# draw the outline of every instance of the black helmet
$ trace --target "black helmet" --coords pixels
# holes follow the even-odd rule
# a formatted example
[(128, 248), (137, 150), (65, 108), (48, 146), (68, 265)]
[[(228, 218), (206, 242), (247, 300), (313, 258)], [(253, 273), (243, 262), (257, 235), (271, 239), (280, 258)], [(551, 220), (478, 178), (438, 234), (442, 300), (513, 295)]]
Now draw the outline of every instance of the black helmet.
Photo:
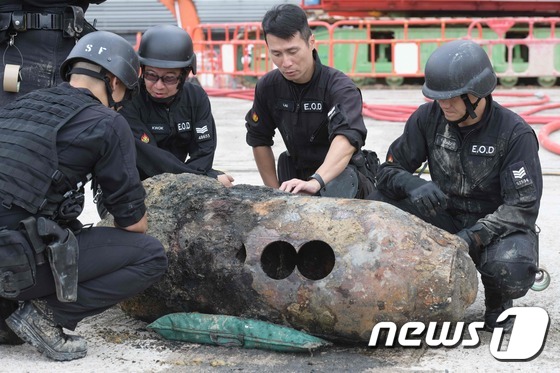
[(193, 43), (189, 34), (180, 27), (172, 25), (159, 25), (148, 28), (143, 34), (138, 51), (141, 64), (161, 68), (187, 68), (191, 70), (194, 75), (196, 75), (196, 56), (193, 49)]
[(100, 66), (117, 77), (129, 89), (135, 88), (138, 83), (139, 65), (138, 57), (131, 44), (119, 35), (105, 31), (95, 31), (84, 36), (77, 42), (60, 68), (60, 75), (65, 81), (69, 80), (69, 73), (72, 66), (75, 62), (84, 61), (93, 63)]
[(496, 87), (497, 79), (488, 56), (482, 47), (470, 40), (456, 40), (442, 45), (435, 50), (428, 59), (425, 68), (425, 82), (422, 88), (422, 93), (427, 97), (435, 100), (452, 98), (467, 94), (471, 94), (479, 98), (487, 97)]

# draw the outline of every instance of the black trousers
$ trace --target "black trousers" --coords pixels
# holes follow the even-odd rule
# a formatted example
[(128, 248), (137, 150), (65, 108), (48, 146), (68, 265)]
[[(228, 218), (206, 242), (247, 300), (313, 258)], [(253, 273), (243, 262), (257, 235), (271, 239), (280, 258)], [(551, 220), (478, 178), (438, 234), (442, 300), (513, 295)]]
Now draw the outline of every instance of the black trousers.
[(77, 236), (79, 244), (78, 278), (79, 283), (77, 301), (68, 303), (58, 301), (55, 288), (53, 276), (49, 265), (45, 264), (37, 267), (37, 284), (32, 288), (18, 295), (17, 300), (28, 300), (40, 298), (46, 300), (49, 306), (53, 311), (55, 320), (58, 324), (73, 331), (80, 320), (86, 317), (98, 314), (120, 302), (143, 291), (159, 279), (167, 269), (167, 257), (161, 243), (156, 239), (145, 234), (128, 232), (117, 228), (103, 227), (93, 227), (82, 230)]
[[(533, 284), (538, 267), (538, 237), (534, 231), (516, 232), (495, 240), (482, 249), (478, 258), (472, 258), (480, 274), (485, 289), (486, 303), (490, 308), (496, 308), (509, 299), (515, 299), (524, 296)], [(464, 221), (453, 216), (446, 211), (438, 211), (437, 216), (425, 215), (407, 198), (400, 200), (396, 200), (388, 197), (378, 190), (369, 195), (367, 199), (386, 202), (414, 215), (435, 226), (454, 234), (463, 229), (475, 224), (477, 220), (473, 219), (472, 224), (464, 226)]]
[[(4, 63), (0, 63), (0, 79), (2, 83), (0, 87), (0, 106), (5, 105), (21, 95), (40, 88), (46, 88), (58, 85), (63, 81), (59, 71), (60, 66), (76, 43), (74, 38), (63, 37), (63, 32), (59, 30), (34, 30), (18, 32), (14, 39), (14, 45), (10, 47), (8, 33), (0, 34), (0, 56), (4, 56)], [(21, 79), (20, 88), (18, 93), (3, 91), (4, 64), (21, 65)]]

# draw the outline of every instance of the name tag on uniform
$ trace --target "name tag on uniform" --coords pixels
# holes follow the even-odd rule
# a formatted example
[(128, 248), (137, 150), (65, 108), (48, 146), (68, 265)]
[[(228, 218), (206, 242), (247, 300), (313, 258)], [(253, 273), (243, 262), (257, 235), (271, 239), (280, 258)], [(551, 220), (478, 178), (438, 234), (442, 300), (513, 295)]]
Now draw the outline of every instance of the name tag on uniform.
[(166, 134), (170, 132), (168, 127), (166, 125), (160, 124), (151, 124), (150, 127), (150, 131), (154, 134)]
[(487, 144), (469, 144), (469, 154), (471, 155), (480, 156), (493, 157), (496, 153), (496, 147), (495, 145)]
[(281, 110), (293, 112), (295, 111), (295, 103), (292, 101), (282, 100), (278, 100), (277, 105), (277, 107)]
[(440, 134), (437, 134), (436, 137), (435, 144), (446, 149), (453, 151), (457, 151), (459, 147), (457, 139), (456, 139), (452, 137), (446, 137)]
[(321, 101), (304, 101), (302, 104), (301, 109), (302, 107), (302, 112), (322, 112), (323, 110), (323, 102)]
[(183, 122), (177, 123), (177, 131), (180, 133), (188, 131), (190, 131), (191, 127), (191, 125), (189, 121), (187, 121)]

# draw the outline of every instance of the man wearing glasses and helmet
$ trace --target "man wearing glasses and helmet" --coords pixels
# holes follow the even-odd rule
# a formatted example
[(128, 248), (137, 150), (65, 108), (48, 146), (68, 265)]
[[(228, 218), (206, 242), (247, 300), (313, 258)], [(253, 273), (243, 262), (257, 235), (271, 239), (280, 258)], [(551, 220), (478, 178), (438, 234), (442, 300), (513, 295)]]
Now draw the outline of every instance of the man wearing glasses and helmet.
[(188, 33), (179, 27), (171, 25), (152, 26), (144, 33), (138, 50), (142, 71), (140, 89), (120, 112), (128, 121), (135, 137), (137, 153), (137, 166), (142, 180), (163, 173), (190, 173), (209, 176), (215, 178), (227, 187), (232, 186), (233, 178), (212, 168), (213, 161), (217, 143), (215, 122), (211, 112), (210, 102), (206, 93), (201, 87), (185, 80), (190, 73), (196, 74), (196, 57), (194, 53), (192, 40)]

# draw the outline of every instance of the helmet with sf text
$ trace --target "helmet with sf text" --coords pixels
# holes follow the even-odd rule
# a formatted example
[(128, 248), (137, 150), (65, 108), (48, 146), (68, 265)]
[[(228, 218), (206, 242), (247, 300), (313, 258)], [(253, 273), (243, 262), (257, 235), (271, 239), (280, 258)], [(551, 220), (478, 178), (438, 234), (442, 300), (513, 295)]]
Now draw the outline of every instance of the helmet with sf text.
[(444, 44), (437, 48), (429, 57), (425, 67), (425, 82), (422, 88), (422, 93), (427, 97), (435, 100), (442, 99), (448, 99), (466, 94), (471, 94), (479, 98), (487, 97), (495, 89), (497, 82), (497, 78), (488, 55), (480, 45), (470, 40), (456, 40)]
[(92, 63), (98, 65), (118, 78), (127, 88), (131, 89), (135, 88), (138, 83), (138, 78), (140, 67), (138, 56), (131, 44), (119, 35), (106, 31), (96, 31), (86, 35), (80, 39), (76, 44), (60, 67), (60, 75), (65, 81), (69, 81), (72, 65), (76, 62), (83, 61)]
[(158, 68), (185, 68), (191, 70), (194, 75), (196, 75), (196, 57), (193, 47), (193, 42), (189, 34), (183, 29), (177, 26), (171, 25), (157, 25), (147, 29), (142, 36), (139, 47), (138, 52), (141, 64)]

